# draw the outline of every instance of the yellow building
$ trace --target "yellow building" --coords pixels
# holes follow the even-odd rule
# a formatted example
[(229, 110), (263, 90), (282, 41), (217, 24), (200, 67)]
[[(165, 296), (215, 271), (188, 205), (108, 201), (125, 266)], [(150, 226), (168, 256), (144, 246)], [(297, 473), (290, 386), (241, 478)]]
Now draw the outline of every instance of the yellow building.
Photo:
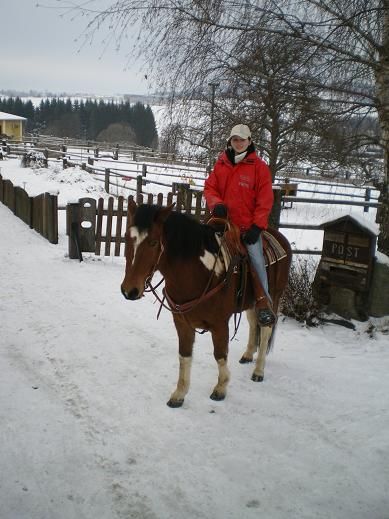
[(21, 141), (23, 136), (24, 125), (26, 120), (26, 118), (3, 112), (0, 112), (0, 136), (6, 136), (12, 140)]

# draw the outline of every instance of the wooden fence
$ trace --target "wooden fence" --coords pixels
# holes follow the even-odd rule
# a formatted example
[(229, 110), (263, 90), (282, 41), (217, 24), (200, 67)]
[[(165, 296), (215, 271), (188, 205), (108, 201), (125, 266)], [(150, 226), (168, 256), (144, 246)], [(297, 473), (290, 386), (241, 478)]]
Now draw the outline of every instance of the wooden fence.
[(58, 211), (57, 196), (47, 193), (41, 194), (31, 198), (24, 189), (18, 186), (14, 186), (10, 180), (4, 180), (0, 174), (0, 201), (10, 209), (17, 216), (51, 243), (58, 244)]
[[(107, 204), (103, 197), (97, 200), (90, 198), (82, 198), (78, 202), (67, 205), (67, 234), (69, 238), (69, 258), (82, 260), (82, 252), (92, 252), (98, 255), (111, 256), (109, 255), (119, 256), (124, 255), (124, 237), (128, 224), (128, 209), (131, 203), (139, 204), (144, 203), (164, 206), (175, 203), (174, 210), (191, 215), (200, 221), (207, 221), (210, 215), (209, 211), (203, 202), (203, 193), (186, 189), (180, 189), (176, 194), (170, 193), (166, 196), (162, 194), (144, 196), (140, 193), (135, 197), (131, 195), (127, 199), (121, 196), (116, 199), (109, 197)], [(270, 218), (271, 225), (278, 228), (281, 208), (281, 189), (274, 188), (275, 201)]]

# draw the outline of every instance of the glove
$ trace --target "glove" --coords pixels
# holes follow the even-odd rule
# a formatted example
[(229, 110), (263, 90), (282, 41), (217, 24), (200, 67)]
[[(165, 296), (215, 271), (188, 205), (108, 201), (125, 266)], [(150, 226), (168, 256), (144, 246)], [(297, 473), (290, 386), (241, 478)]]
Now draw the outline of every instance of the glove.
[(250, 228), (243, 234), (242, 238), (245, 244), (251, 245), (257, 242), (261, 233), (262, 229), (257, 226), (256, 224), (252, 224)]
[(227, 207), (223, 204), (216, 204), (212, 212), (212, 216), (220, 218), (226, 218), (227, 216)]

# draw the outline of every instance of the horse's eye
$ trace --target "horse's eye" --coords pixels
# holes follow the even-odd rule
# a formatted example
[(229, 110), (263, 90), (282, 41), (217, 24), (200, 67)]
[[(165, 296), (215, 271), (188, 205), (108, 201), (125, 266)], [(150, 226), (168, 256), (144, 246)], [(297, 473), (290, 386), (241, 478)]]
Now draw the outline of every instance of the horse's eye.
[(158, 243), (158, 241), (156, 240), (151, 240), (150, 239), (149, 244), (151, 247), (156, 247)]

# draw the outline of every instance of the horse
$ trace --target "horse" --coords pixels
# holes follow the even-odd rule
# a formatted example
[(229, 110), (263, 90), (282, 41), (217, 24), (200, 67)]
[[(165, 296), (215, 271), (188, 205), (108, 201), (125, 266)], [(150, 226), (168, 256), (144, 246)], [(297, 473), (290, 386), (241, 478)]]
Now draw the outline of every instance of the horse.
[[(232, 314), (246, 310), (249, 327), (249, 335), (247, 347), (240, 360), (241, 364), (251, 362), (258, 348), (258, 354), (252, 377), (253, 381), (260, 382), (264, 380), (265, 357), (270, 347), (276, 324), (259, 329), (254, 310), (255, 297), (249, 271), (236, 265), (227, 270), (220, 254), (220, 236), (212, 226), (201, 223), (191, 216), (173, 211), (174, 204), (167, 207), (143, 204), (138, 206), (133, 202), (128, 211), (128, 223), (125, 237), (126, 257), (125, 274), (121, 287), (122, 294), (128, 300), (139, 300), (148, 287), (152, 287), (151, 280), (156, 270), (161, 273), (165, 282), (164, 293), (168, 305), (161, 300), (162, 304), (171, 310), (178, 337), (179, 349), (179, 371), (177, 384), (167, 403), (169, 407), (176, 408), (182, 406), (189, 389), (193, 346), (197, 329), (209, 331), (212, 337), (214, 354), (218, 369), (217, 383), (210, 396), (211, 400), (220, 401), (225, 398), (230, 375), (227, 363), (229, 340), (229, 321)], [(285, 251), (285, 257), (268, 266), (269, 291), (272, 299), (273, 309), (276, 315), (282, 293), (287, 284), (291, 258), (291, 250), (288, 240), (276, 230), (271, 230)], [(239, 302), (236, 296), (237, 290), (241, 296)]]

